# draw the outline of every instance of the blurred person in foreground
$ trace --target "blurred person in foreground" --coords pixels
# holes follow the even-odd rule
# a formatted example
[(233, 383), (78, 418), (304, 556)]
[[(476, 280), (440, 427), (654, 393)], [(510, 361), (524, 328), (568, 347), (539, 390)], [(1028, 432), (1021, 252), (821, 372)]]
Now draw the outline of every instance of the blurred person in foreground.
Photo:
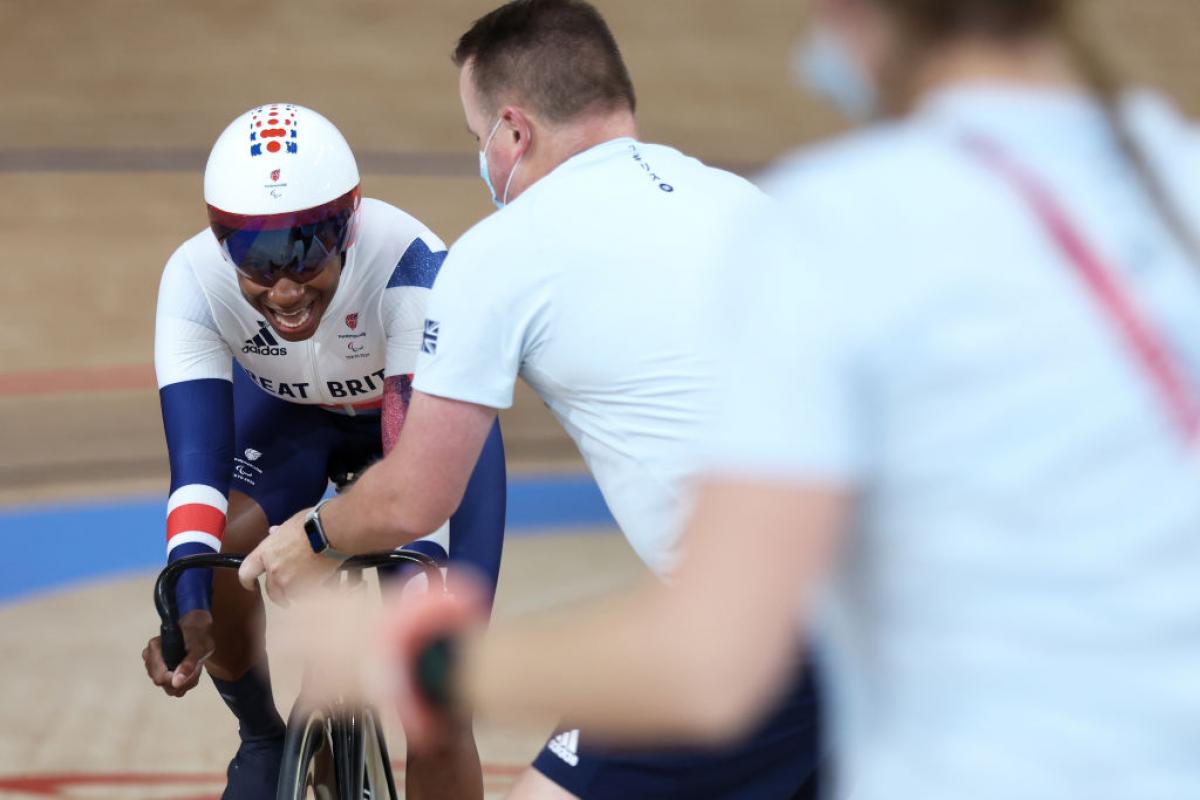
[[(396, 448), (347, 493), (323, 505), (320, 522), (332, 548), (351, 554), (393, 547), (439, 527), (456, 507), (498, 410), (510, 407), (518, 375), (535, 389), (577, 444), (628, 541), (652, 570), (663, 576), (673, 568), (675, 536), (684, 519), (688, 481), (694, 471), (691, 443), (707, 434), (711, 394), (723, 376), (705, 345), (718, 264), (712, 257), (744, 214), (765, 212), (766, 198), (747, 181), (662, 146), (638, 141), (634, 88), (616, 42), (596, 8), (579, 0), (516, 0), (479, 19), (459, 41), (455, 54), (467, 127), (478, 144), (482, 177), (499, 209), (454, 244), (433, 290), (409, 413)], [(625, 798), (759, 800), (812, 796), (818, 752), (816, 703), (811, 683), (796, 663), (789, 665), (791, 684), (772, 716), (744, 739), (716, 749), (622, 752), (596, 748), (590, 731), (567, 720), (512, 791), (519, 798)], [(305, 537), (303, 514), (276, 529), (243, 566), (242, 578), (250, 587), (261, 572), (272, 598), (289, 599), (332, 567), (312, 554)], [(745, 260), (746, 274), (758, 269), (754, 259)], [(725, 315), (745, 317), (730, 306)]]
[[(731, 307), (744, 309), (724, 331), (721, 420), (706, 437), (711, 455), (670, 590), (658, 585), (554, 619), (533, 619), (474, 636), (469, 596), (430, 597), (395, 610), (390, 634), (403, 662), (424, 670), (407, 684), (409, 720), (429, 736), (457, 705), (508, 718), (556, 712), (621, 742), (718, 741), (745, 730), (778, 692), (805, 629), (819, 629), (829, 664), (839, 785), (859, 800), (882, 798), (1194, 798), (1200, 796), (1200, 458), (1200, 143), (1189, 121), (1153, 90), (1127, 91), (1113, 80), (1062, 0), (821, 0), (803, 62), (807, 78), (869, 127), (783, 163), (770, 180), (783, 217), (749, 224), (727, 273)], [(429, 656), (451, 655), (441, 671)]]

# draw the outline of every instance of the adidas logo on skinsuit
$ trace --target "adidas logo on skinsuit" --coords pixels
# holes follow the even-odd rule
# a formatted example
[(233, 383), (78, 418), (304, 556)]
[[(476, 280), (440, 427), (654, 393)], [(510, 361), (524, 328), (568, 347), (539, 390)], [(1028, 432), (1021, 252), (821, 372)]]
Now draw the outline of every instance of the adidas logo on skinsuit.
[(245, 341), (242, 351), (243, 353), (270, 356), (283, 356), (287, 354), (286, 348), (279, 346), (279, 342), (275, 339), (269, 327), (265, 321), (259, 321), (259, 331), (257, 335)]
[(579, 729), (559, 733), (548, 742), (548, 749), (557, 756), (573, 767), (578, 765), (579, 761), (578, 751)]

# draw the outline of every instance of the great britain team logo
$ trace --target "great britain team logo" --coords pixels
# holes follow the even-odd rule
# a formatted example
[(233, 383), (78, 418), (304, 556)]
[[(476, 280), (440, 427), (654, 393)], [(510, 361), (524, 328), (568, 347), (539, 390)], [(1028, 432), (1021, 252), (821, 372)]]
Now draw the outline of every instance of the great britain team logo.
[(421, 349), (424, 354), (431, 355), (436, 355), (437, 351), (438, 341), (440, 334), (440, 322), (435, 320), (426, 319), (424, 325), (424, 330)]
[(264, 153), (275, 154), (285, 151), (291, 154), (298, 153), (298, 123), (295, 105), (284, 104), (259, 107), (251, 112), (250, 129), (250, 153), (252, 157), (260, 156)]

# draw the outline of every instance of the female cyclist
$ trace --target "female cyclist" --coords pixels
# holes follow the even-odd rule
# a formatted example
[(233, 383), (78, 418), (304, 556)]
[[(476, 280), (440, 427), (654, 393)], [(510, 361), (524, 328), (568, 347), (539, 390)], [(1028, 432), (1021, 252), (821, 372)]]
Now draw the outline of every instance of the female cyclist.
[[(422, 341), (426, 299), (446, 252), (443, 243), (415, 218), (385, 203), (361, 197), (357, 164), (345, 139), (325, 117), (298, 105), (276, 104), (255, 108), (235, 120), (215, 143), (204, 176), (210, 226), (183, 244), (167, 262), (160, 289), (156, 330), (156, 366), (172, 474), (167, 520), (168, 559), (217, 550), (250, 553), (276, 524), (319, 501), (330, 483), (360, 472), (398, 438), (410, 395), (412, 372)], [(183, 696), (199, 682), (202, 664), (238, 721), (242, 743), (229, 768), (226, 800), (274, 798), (285, 729), (272, 697), (264, 647), (262, 602), (258, 592), (245, 592), (234, 575), (191, 572), (180, 581), (178, 600), (188, 655), (174, 672), (166, 670), (157, 636), (142, 653), (149, 677), (170, 696)], [(505, 471), (499, 427), (492, 430), (461, 507), (449, 524), (449, 561), (468, 563), (495, 583), (504, 527)], [(482, 797), (482, 775), (468, 725), (440, 752), (408, 763), (410, 797)], [(435, 556), (446, 557), (445, 541), (434, 537), (413, 546)], [(343, 556), (316, 540), (312, 547), (331, 559)]]

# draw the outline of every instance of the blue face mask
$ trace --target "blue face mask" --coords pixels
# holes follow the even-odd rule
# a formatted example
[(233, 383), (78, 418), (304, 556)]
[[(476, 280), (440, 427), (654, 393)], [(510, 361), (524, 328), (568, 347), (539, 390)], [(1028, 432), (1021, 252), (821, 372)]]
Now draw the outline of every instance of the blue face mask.
[(501, 209), (507, 206), (509, 190), (514, 175), (525, 153), (519, 157), (508, 177), (504, 191), (503, 199), (499, 198), (492, 182), (487, 157), (487, 152), (499, 129), (503, 118), (497, 120), (497, 121), (479, 154), (480, 174), (490, 193), (493, 202), (497, 209)]
[(839, 38), (828, 31), (817, 29), (796, 50), (794, 68), (797, 78), (811, 90), (833, 102), (851, 120), (862, 123), (877, 115), (880, 104), (878, 93), (870, 80)]

